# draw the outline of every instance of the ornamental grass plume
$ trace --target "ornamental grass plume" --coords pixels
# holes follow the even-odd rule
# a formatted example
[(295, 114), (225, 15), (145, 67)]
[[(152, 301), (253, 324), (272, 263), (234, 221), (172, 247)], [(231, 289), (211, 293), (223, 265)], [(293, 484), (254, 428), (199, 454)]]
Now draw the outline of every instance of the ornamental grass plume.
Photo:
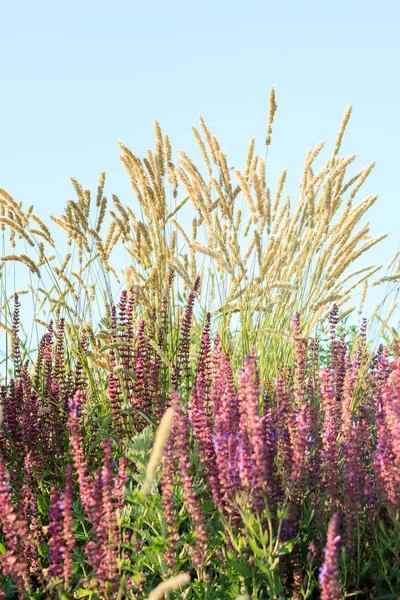
[(142, 487), (142, 494), (145, 496), (149, 494), (157, 469), (161, 461), (172, 427), (174, 415), (174, 410), (171, 405), (166, 411), (161, 419), (156, 435), (149, 460), (147, 466), (145, 480)]
[(190, 583), (191, 579), (190, 575), (186, 573), (180, 573), (176, 575), (157, 585), (150, 593), (147, 600), (159, 600), (163, 597), (170, 592), (177, 590), (182, 587)]
[(321, 587), (321, 600), (342, 600), (343, 596), (341, 592), (339, 581), (340, 572), (338, 564), (338, 558), (337, 553), (341, 538), (338, 533), (339, 518), (337, 514), (333, 514), (329, 523), (328, 529), (326, 546), (324, 552), (324, 561), (319, 573), (319, 580)]

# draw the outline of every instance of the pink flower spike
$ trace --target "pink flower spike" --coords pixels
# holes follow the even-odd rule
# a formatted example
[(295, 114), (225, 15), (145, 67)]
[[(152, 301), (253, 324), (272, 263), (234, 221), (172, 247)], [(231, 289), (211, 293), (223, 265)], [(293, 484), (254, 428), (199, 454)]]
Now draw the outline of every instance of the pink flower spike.
[(340, 587), (339, 580), (340, 573), (338, 565), (337, 551), (340, 543), (341, 537), (337, 535), (339, 520), (338, 514), (334, 514), (331, 519), (328, 527), (327, 542), (324, 552), (325, 555), (323, 564), (320, 570), (319, 576), (319, 580), (321, 587), (321, 600), (340, 600), (343, 598)]

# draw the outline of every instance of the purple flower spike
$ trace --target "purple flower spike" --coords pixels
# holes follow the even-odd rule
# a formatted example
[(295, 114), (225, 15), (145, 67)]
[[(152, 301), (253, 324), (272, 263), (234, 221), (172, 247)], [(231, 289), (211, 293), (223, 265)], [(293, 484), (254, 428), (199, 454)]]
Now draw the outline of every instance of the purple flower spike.
[(340, 570), (339, 572), (337, 553), (341, 538), (337, 535), (339, 520), (338, 514), (334, 514), (331, 519), (328, 527), (327, 542), (324, 552), (325, 556), (324, 561), (319, 574), (319, 580), (321, 587), (321, 600), (340, 600), (343, 598), (340, 587), (339, 580)]

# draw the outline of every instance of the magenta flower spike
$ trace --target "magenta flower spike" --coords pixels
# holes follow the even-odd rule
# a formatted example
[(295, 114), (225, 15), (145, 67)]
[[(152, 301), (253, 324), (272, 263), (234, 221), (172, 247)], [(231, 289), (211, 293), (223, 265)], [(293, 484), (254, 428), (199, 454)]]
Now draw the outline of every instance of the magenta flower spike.
[(80, 429), (80, 415), (82, 398), (82, 394), (81, 390), (77, 390), (70, 402), (69, 407), (69, 420), (68, 427), (70, 435), (70, 442), (74, 466), (78, 476), (78, 480), (82, 505), (89, 517), (91, 517), (91, 498), (90, 479), (88, 475), (88, 469), (87, 462), (84, 456), (83, 447), (83, 438)]
[(75, 545), (75, 539), (72, 526), (73, 518), (73, 512), (72, 505), (73, 501), (72, 476), (72, 469), (71, 465), (67, 465), (66, 474), (66, 482), (63, 500), (63, 536), (65, 548), (63, 558), (63, 576), (66, 587), (69, 586), (72, 576), (72, 565), (73, 561), (72, 552)]
[(324, 552), (324, 561), (319, 574), (319, 580), (321, 587), (321, 600), (342, 600), (343, 597), (341, 591), (339, 580), (340, 572), (338, 564), (338, 558), (337, 553), (341, 538), (337, 533), (338, 529), (339, 518), (338, 515), (334, 514), (331, 519), (328, 527), (327, 540), (326, 546)]
[(22, 597), (29, 588), (28, 569), (28, 565), (25, 557), (31, 542), (31, 537), (28, 533), (28, 525), (22, 515), (17, 514), (11, 500), (11, 488), (8, 475), (7, 475), (3, 459), (0, 456), (0, 518), (7, 546), (7, 552), (0, 556), (0, 562), (3, 574), (12, 576)]
[(191, 556), (195, 568), (200, 568), (204, 566), (208, 547), (208, 537), (205, 524), (205, 518), (201, 508), (201, 503), (194, 489), (190, 459), (188, 451), (189, 447), (189, 421), (187, 412), (181, 404), (179, 395), (175, 392), (172, 392), (172, 404), (174, 409), (175, 429), (175, 447), (179, 465), (179, 477), (181, 482), (183, 493), (183, 497), (189, 514), (192, 519), (195, 537), (195, 545), (190, 551)]
[(322, 379), (321, 389), (324, 414), (324, 419), (322, 435), (322, 453), (323, 477), (323, 482), (328, 495), (330, 505), (334, 508), (337, 506), (339, 499), (338, 480), (339, 482), (339, 460), (337, 442), (338, 444), (338, 424), (336, 419), (337, 409), (337, 403), (334, 394), (333, 377), (331, 369), (324, 368), (321, 375)]
[(61, 501), (57, 489), (53, 486), (50, 499), (49, 530), (50, 535), (49, 540), (49, 547), (50, 551), (49, 558), (49, 573), (50, 577), (61, 577), (63, 573), (63, 559), (64, 549), (62, 532), (63, 534), (63, 525)]

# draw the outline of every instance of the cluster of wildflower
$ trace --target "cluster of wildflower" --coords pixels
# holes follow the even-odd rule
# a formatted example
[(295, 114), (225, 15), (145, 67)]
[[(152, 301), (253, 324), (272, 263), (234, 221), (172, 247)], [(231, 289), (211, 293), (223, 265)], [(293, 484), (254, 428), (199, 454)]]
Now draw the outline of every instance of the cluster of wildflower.
[[(25, 461), (25, 481), (19, 493), (18, 503), (21, 510), (14, 504), (10, 477), (6, 470), (4, 460), (0, 457), (0, 518), (7, 548), (7, 552), (1, 556), (2, 576), (10, 576), (21, 598), (36, 588), (31, 576), (35, 576), (42, 584), (50, 586), (55, 582), (66, 591), (70, 589), (74, 575), (74, 552), (81, 548), (92, 571), (91, 581), (85, 583), (91, 588), (95, 587), (102, 598), (112, 596), (119, 589), (120, 575), (119, 563), (120, 555), (120, 536), (119, 514), (124, 502), (124, 487), (127, 476), (127, 462), (125, 458), (120, 458), (115, 468), (112, 453), (112, 442), (106, 439), (102, 444), (103, 456), (102, 465), (91, 476), (83, 447), (84, 442), (81, 430), (81, 410), (83, 394), (79, 389), (70, 401), (68, 428), (73, 463), (78, 485), (78, 496), (91, 532), (88, 540), (82, 548), (76, 538), (74, 522), (74, 501), (77, 497), (74, 493), (74, 472), (71, 464), (66, 465), (65, 488), (61, 493), (56, 485), (52, 485), (49, 502), (48, 525), (40, 528), (37, 510), (39, 494), (37, 480), (33, 475), (31, 457), (27, 455)], [(48, 547), (47, 568), (43, 560), (39, 561), (38, 549), (44, 545)]]
[[(256, 350), (252, 349), (241, 369), (235, 387), (229, 355), (223, 353), (218, 335), (211, 354), (207, 324), (194, 383), (189, 400), (189, 413), (182, 407), (173, 439), (169, 444), (163, 487), (168, 495), (167, 509), (172, 528), (173, 518), (173, 486), (183, 476), (187, 496), (191, 480), (187, 478), (186, 443), (187, 413), (202, 467), (202, 473), (215, 507), (230, 527), (243, 528), (237, 499), (247, 498), (247, 503), (257, 515), (267, 508), (278, 523), (276, 509), (285, 505), (289, 508), (281, 532), (282, 539), (294, 539), (301, 534), (301, 515), (307, 496), (312, 500), (315, 517), (308, 526), (308, 533), (314, 528), (314, 544), (322, 550), (323, 539), (321, 525), (333, 519), (328, 534), (328, 545), (335, 546), (330, 537), (340, 515), (343, 521), (343, 544), (349, 557), (355, 556), (354, 527), (361, 527), (367, 531), (376, 526), (378, 517), (394, 518), (400, 508), (400, 361), (388, 367), (387, 352), (381, 346), (372, 360), (366, 360), (365, 329), (363, 324), (359, 346), (351, 359), (344, 338), (335, 336), (336, 314), (334, 309), (330, 321), (332, 351), (329, 364), (316, 375), (307, 353), (314, 348), (301, 338), (299, 315), (294, 320), (295, 368), (292, 374), (284, 370), (276, 382), (269, 382), (267, 395), (262, 393), (257, 371)], [(300, 547), (295, 544), (292, 554), (292, 574), (287, 576), (300, 588)], [(366, 546), (358, 548), (358, 552), (369, 552)], [(321, 581), (328, 581), (323, 573), (328, 572), (326, 567), (321, 576)], [(337, 591), (325, 597), (336, 598)], [(174, 468), (174, 477), (170, 478), (172, 464)]]

